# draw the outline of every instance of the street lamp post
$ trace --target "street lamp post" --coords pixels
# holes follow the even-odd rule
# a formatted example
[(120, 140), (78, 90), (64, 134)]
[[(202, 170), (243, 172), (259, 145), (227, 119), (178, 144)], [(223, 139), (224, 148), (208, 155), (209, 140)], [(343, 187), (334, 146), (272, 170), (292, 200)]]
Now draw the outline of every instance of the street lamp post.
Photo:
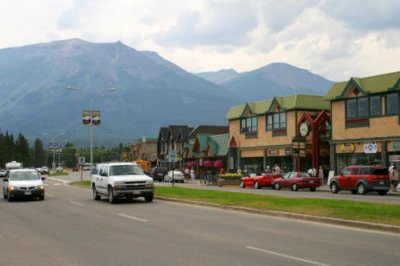
[(90, 174), (92, 173), (93, 167), (93, 111), (94, 103), (98, 95), (103, 92), (109, 92), (116, 91), (117, 89), (113, 87), (114, 88), (107, 88), (99, 91), (91, 97), (84, 91), (75, 88), (67, 85), (66, 89), (73, 91), (77, 91), (83, 95), (85, 97), (89, 104), (90, 117), (91, 117), (89, 126), (90, 128)]

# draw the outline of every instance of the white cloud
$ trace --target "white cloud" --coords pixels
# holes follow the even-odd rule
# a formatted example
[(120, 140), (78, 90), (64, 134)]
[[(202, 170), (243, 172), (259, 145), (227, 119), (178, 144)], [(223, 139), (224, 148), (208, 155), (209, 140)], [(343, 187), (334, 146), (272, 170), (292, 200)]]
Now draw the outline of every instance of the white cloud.
[(137, 50), (152, 50), (169, 60), (192, 72), (210, 71), (225, 68), (234, 68), (239, 71), (252, 70), (273, 62), (285, 62), (305, 68), (334, 80), (344, 80), (351, 76), (365, 76), (398, 70), (398, 64), (400, 41), (400, 24), (396, 15), (400, 12), (400, 2), (388, 0), (377, 1), (369, 0), (350, 0), (346, 1), (326, 0), (194, 0), (183, 1), (179, 0), (48, 0), (25, 1), (21, 0), (0, 0), (0, 48), (11, 47), (76, 37), (95, 42), (112, 42), (121, 41)]

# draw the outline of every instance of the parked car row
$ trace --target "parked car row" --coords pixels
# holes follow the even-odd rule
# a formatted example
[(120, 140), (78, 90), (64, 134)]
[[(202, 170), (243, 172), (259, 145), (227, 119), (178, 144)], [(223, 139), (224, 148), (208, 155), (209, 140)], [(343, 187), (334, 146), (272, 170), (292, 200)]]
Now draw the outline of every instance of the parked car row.
[[(386, 195), (390, 188), (390, 181), (388, 169), (382, 166), (372, 166), (354, 165), (343, 168), (338, 175), (327, 181), (331, 192), (335, 194), (342, 190), (348, 190), (355, 194), (361, 194), (363, 195), (369, 192), (377, 192), (381, 195)], [(308, 173), (302, 172), (288, 172), (283, 176), (270, 174), (256, 175), (241, 178), (240, 188), (251, 187), (256, 189), (260, 189), (263, 187), (270, 187), (279, 191), (282, 188), (289, 188), (294, 191), (301, 189), (308, 189), (315, 192), (317, 188), (321, 186), (321, 180), (317, 177), (311, 177)]]

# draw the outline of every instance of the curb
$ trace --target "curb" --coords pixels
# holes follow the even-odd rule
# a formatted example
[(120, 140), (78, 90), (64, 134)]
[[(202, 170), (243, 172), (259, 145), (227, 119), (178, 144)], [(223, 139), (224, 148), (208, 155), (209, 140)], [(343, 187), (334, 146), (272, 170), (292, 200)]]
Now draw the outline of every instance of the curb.
[(256, 214), (266, 215), (270, 216), (295, 219), (316, 222), (337, 225), (352, 227), (363, 229), (371, 230), (375, 230), (393, 233), (400, 233), (400, 226), (382, 224), (366, 222), (348, 220), (337, 218), (324, 217), (292, 213), (276, 211), (260, 210), (250, 208), (224, 205), (213, 203), (202, 202), (170, 198), (159, 196), (155, 196), (155, 199), (163, 200), (166, 201), (183, 203), (224, 209), (229, 210), (241, 211)]

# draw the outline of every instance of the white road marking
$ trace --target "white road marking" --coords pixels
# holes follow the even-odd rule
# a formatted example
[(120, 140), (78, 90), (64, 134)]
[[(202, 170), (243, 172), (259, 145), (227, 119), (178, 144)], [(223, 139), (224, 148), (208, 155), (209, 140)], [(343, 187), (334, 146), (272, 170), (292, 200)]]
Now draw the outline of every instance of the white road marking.
[(131, 216), (120, 213), (116, 215), (119, 215), (117, 216), (123, 217), (134, 220), (144, 222), (148, 222), (148, 220), (143, 219), (136, 217)]
[(284, 254), (268, 250), (266, 250), (250, 246), (246, 246), (246, 248), (258, 251), (265, 253), (290, 259), (298, 261), (303, 262), (310, 264), (322, 266), (328, 266), (330, 265), (326, 264), (309, 260)]
[(70, 203), (76, 205), (81, 206), (85, 206), (82, 204), (77, 202), (71, 201), (69, 201)]

